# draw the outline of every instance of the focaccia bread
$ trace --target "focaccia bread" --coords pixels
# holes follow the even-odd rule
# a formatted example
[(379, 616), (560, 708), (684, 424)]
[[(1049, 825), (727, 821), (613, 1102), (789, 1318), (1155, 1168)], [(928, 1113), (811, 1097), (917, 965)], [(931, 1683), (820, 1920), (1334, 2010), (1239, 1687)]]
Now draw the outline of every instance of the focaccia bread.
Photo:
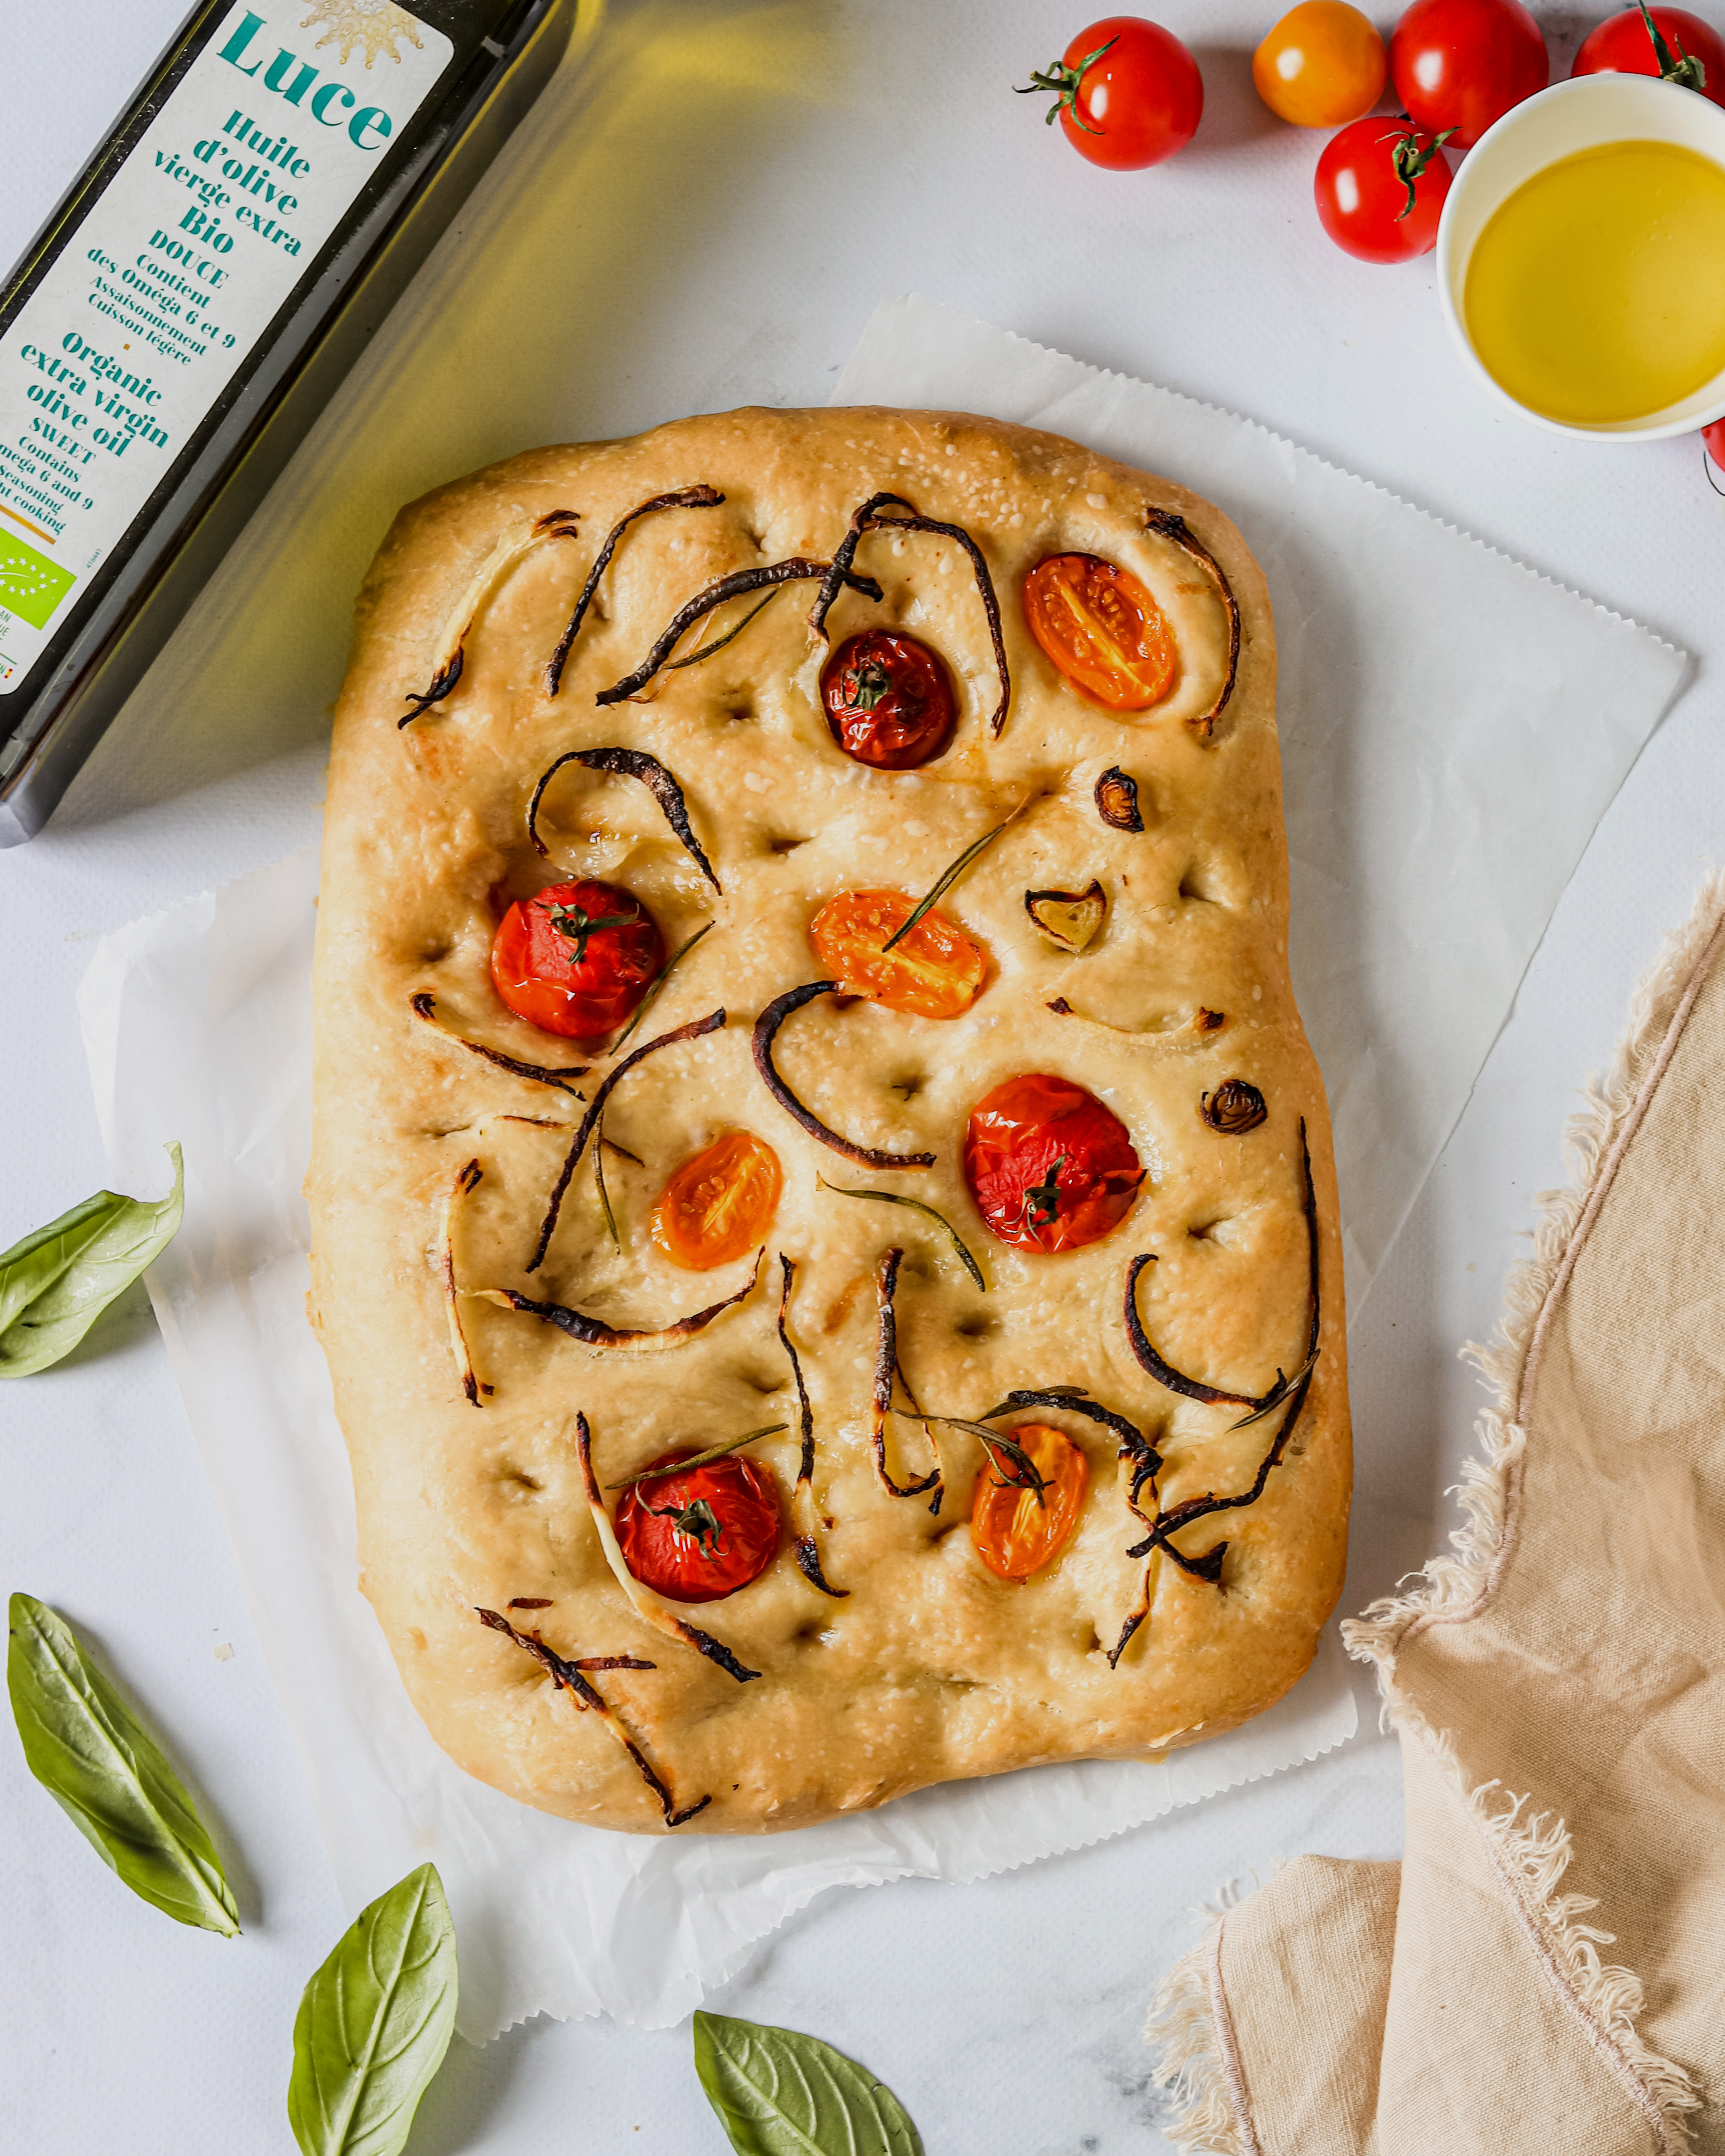
[[(1050, 436), (960, 414), (748, 410), (669, 425), (634, 440), (524, 454), (403, 511), (367, 579), (334, 735), (317, 945), (312, 1298), (355, 1475), (362, 1578), (418, 1713), (463, 1768), (531, 1805), (628, 1832), (755, 1831), (806, 1824), (934, 1783), (1066, 1758), (1151, 1756), (1239, 1725), (1302, 1674), (1343, 1581), (1350, 1471), (1337, 1206), (1324, 1094), (1291, 995), (1271, 619), (1262, 576), (1228, 519), (1189, 492)], [(594, 1040), (564, 1039), (528, 1016), (501, 953), (516, 922), (578, 973), (636, 936), (634, 983)], [(643, 1532), (707, 1600), (651, 1593), (630, 1575), (618, 1536)], [(631, 1482), (653, 1465), (747, 1438), (721, 1467)], [(988, 834), (895, 955), (886, 933)], [(902, 748), (894, 716), (932, 726), (949, 696), (951, 737)], [(747, 1152), (747, 1188), (706, 1168)]]

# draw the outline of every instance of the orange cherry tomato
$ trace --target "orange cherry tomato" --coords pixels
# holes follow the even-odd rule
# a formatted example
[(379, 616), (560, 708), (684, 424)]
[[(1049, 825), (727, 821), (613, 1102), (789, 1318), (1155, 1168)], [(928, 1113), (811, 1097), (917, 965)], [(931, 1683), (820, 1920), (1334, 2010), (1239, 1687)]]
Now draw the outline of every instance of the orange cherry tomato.
[(648, 911), (633, 894), (615, 886), (591, 880), (552, 885), (509, 908), (495, 932), (490, 961), (494, 984), (512, 1011), (543, 1031), (582, 1040), (598, 1040), (622, 1024), (637, 1007), (665, 959), (663, 937)]
[[(614, 1527), (630, 1574), (656, 1593), (685, 1603), (721, 1600), (760, 1577), (774, 1561), (782, 1532), (776, 1479), (765, 1464), (735, 1454), (684, 1472), (631, 1484), (622, 1492)], [(660, 1467), (694, 1455), (675, 1451), (651, 1464)]]
[(1389, 71), (1385, 43), (1368, 17), (1343, 0), (1302, 0), (1273, 26), (1253, 55), (1253, 78), (1262, 100), (1278, 116), (1295, 125), (1327, 128), (1343, 126), (1369, 113), (1382, 95)]
[(772, 1148), (747, 1132), (732, 1131), (723, 1134), (675, 1169), (655, 1206), (651, 1230), (654, 1241), (670, 1261), (682, 1269), (700, 1271), (714, 1269), (747, 1254), (757, 1245), (775, 1214), (783, 1183), (779, 1161)]
[(900, 1013), (937, 1019), (959, 1016), (971, 1006), (983, 982), (988, 962), (986, 949), (937, 909), (932, 909), (890, 952), (882, 948), (920, 902), (906, 894), (892, 891), (843, 891), (827, 902), (809, 925), (809, 937), (819, 963), (847, 993), (860, 995)]
[(1055, 666), (1093, 700), (1114, 711), (1148, 709), (1166, 696), (1178, 675), (1178, 657), (1170, 625), (1148, 592), (1135, 577), (1113, 562), (1088, 554), (1071, 553), (1047, 557), (1028, 573), (1022, 592), (1025, 614), (1034, 639)]
[(1071, 1535), (1082, 1506), (1087, 1483), (1087, 1465), (1084, 1453), (1056, 1428), (1038, 1424), (1022, 1424), (1003, 1433), (1028, 1455), (1046, 1484), (1039, 1492), (1004, 1481), (1016, 1465), (1009, 1460), (1001, 1466), (990, 1458), (977, 1480), (971, 1526), (973, 1543), (984, 1565), (1003, 1579), (1019, 1581), (1028, 1578), (1056, 1555)]
[(979, 1101), (970, 1118), (963, 1155), (967, 1183), (984, 1222), (998, 1239), (1014, 1246), (1055, 1252), (1082, 1247), (1110, 1234), (1131, 1209), (1145, 1174), (1125, 1127), (1100, 1100), (1072, 1081), (1032, 1072), (1006, 1081)]

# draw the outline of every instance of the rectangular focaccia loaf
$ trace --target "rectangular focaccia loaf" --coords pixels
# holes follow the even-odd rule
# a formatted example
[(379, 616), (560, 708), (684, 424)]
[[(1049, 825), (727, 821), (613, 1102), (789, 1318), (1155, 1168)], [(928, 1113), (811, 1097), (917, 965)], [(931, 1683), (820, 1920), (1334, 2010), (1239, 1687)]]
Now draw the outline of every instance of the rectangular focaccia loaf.
[[(1065, 1758), (1149, 1756), (1232, 1727), (1279, 1698), (1306, 1669), (1343, 1579), (1350, 1476), (1341, 1262), (1328, 1116), (1291, 990), (1271, 619), (1262, 576), (1227, 518), (1188, 492), (1053, 437), (960, 414), (747, 410), (669, 425), (633, 440), (531, 452), (443, 489), (401, 512), (367, 579), (335, 729), (317, 946), (312, 1300), (355, 1474), (362, 1577), (418, 1712), (462, 1768), (529, 1804), (623, 1831), (753, 1831), (802, 1825), (937, 1782)], [(570, 976), (634, 981), (584, 1041), (525, 1015), (507, 937), (530, 927)], [(896, 950), (886, 932), (973, 844), (1003, 825)], [(760, 1430), (713, 1478), (629, 1478)], [(722, 1139), (754, 1163), (742, 1184), (676, 1172)], [(629, 1573), (619, 1527), (644, 1573), (722, 1590), (699, 1603), (649, 1591)], [(843, 916), (855, 928), (850, 971), (820, 932)], [(647, 973), (682, 951), (647, 1007)], [(950, 739), (927, 737), (947, 694)]]

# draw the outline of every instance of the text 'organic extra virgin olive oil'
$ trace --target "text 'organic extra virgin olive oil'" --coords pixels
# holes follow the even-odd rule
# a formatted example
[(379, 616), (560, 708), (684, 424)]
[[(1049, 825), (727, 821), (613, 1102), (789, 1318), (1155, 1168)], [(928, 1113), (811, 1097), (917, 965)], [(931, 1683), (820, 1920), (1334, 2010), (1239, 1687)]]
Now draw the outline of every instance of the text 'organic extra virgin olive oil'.
[(38, 830), (85, 757), (564, 50), (577, 0), (203, 0), (0, 292), (0, 845)]
[(1691, 395), (1725, 367), (1725, 168), (1692, 151), (1656, 141), (1630, 141), (1598, 146), (1562, 159), (1534, 176), (1504, 202), (1482, 230), (1469, 263), (1463, 302), (1467, 329), (1478, 357), (1501, 387), (1527, 408), (1569, 424), (1603, 426), (1646, 418)]

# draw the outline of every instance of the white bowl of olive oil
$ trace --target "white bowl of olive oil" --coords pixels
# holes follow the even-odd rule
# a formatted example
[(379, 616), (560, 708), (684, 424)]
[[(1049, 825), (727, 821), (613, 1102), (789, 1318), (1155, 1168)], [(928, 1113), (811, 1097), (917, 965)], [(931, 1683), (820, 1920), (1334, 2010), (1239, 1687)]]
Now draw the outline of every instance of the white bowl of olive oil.
[(1610, 73), (1574, 79), (1534, 95), (1497, 121), (1463, 161), (1445, 203), (1437, 245), (1438, 286), (1445, 318), (1468, 366), (1493, 393), (1537, 423), (1562, 434), (1649, 440), (1697, 430), (1725, 414), (1725, 110), (1697, 92), (1651, 77)]

